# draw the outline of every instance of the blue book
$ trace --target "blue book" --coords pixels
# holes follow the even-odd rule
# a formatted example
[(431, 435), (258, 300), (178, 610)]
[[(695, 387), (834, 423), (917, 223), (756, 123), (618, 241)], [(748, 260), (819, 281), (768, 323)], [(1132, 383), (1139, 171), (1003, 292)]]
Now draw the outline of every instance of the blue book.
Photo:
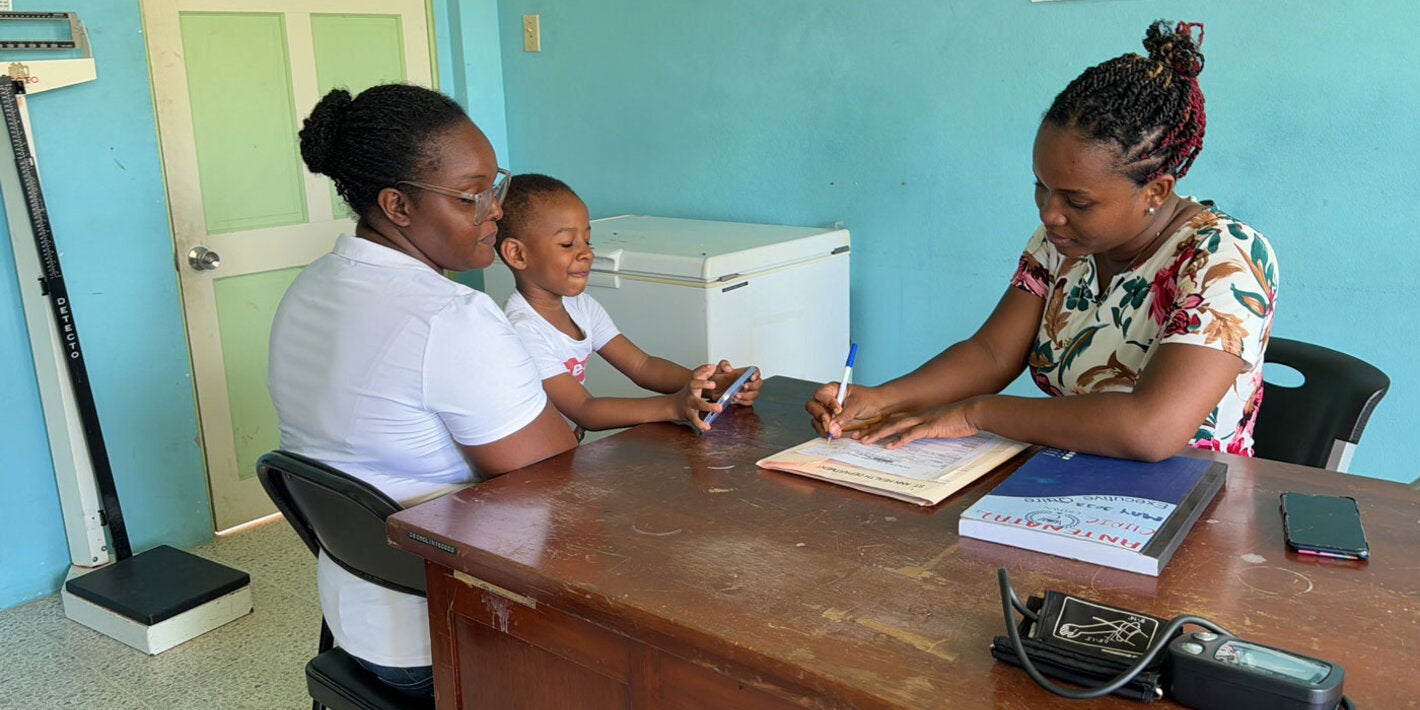
[(1219, 462), (1179, 456), (1151, 464), (1045, 448), (1023, 464), (1017, 471), (960, 515), (959, 535), (1052, 554), (1156, 577), (1224, 483), (1227, 466)]

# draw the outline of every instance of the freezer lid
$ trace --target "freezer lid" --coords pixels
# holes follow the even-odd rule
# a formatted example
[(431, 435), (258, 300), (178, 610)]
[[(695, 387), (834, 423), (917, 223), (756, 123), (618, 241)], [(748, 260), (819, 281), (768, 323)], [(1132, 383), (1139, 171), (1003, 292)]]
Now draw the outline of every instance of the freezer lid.
[(597, 219), (592, 222), (592, 240), (597, 257), (593, 264), (593, 271), (631, 276), (636, 275), (708, 283), (723, 281), (808, 260), (849, 251), (849, 232), (842, 229), (755, 224), (628, 215)]

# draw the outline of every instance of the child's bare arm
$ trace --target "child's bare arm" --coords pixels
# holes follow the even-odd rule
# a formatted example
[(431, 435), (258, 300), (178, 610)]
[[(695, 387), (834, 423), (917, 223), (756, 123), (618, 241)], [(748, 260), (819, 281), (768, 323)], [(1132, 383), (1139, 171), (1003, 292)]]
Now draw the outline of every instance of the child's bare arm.
[[(597, 352), (606, 360), (642, 388), (665, 393), (678, 391), (692, 371), (666, 359), (647, 354), (623, 335), (619, 335)], [(728, 361), (722, 360), (716, 365), (711, 378), (711, 394), (718, 393), (735, 381), (746, 368), (733, 368)], [(751, 406), (762, 384), (759, 374), (755, 376), (734, 398), (735, 405)]]
[(702, 429), (709, 429), (701, 421), (700, 412), (716, 411), (716, 404), (704, 400), (701, 393), (710, 386), (709, 377), (713, 370), (708, 366), (692, 373), (687, 370), (687, 377), (678, 390), (672, 393), (640, 398), (595, 397), (570, 374), (564, 374), (543, 380), (544, 390), (557, 409), (584, 429), (594, 431), (635, 425), (648, 422), (685, 420)]
[(640, 387), (653, 391), (669, 394), (679, 392), (691, 377), (691, 370), (674, 362), (648, 354), (623, 335), (618, 335), (597, 351), (601, 356)]

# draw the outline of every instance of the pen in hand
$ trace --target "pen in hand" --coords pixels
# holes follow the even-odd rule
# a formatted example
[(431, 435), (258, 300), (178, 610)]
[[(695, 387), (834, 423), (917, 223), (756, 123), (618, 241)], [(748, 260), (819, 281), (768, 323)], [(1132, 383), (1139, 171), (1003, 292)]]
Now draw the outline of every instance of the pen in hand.
[[(856, 343), (850, 344), (850, 351), (846, 361), (844, 374), (839, 384), (836, 399), (840, 414), (848, 392), (849, 384), (851, 380), (852, 368), (855, 360), (857, 347)], [(826, 438), (831, 441), (834, 437), (830, 432)]]

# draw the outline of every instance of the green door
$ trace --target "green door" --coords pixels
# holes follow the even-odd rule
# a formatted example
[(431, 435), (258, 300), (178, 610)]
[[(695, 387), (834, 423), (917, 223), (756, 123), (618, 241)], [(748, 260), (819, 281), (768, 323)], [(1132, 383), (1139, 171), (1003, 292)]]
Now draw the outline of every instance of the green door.
[(329, 89), (342, 86), (355, 94), (373, 84), (398, 80), (433, 87), (429, 24), (424, 0), (143, 0), (143, 13), (200, 421), (216, 529), (221, 530), (276, 512), (255, 477), (255, 459), (279, 444), (277, 419), (266, 390), (268, 334), (277, 303), (300, 268), (328, 251), (338, 234), (353, 232), (353, 221), (326, 178), (308, 174), (299, 156), (297, 133), (306, 114)]

